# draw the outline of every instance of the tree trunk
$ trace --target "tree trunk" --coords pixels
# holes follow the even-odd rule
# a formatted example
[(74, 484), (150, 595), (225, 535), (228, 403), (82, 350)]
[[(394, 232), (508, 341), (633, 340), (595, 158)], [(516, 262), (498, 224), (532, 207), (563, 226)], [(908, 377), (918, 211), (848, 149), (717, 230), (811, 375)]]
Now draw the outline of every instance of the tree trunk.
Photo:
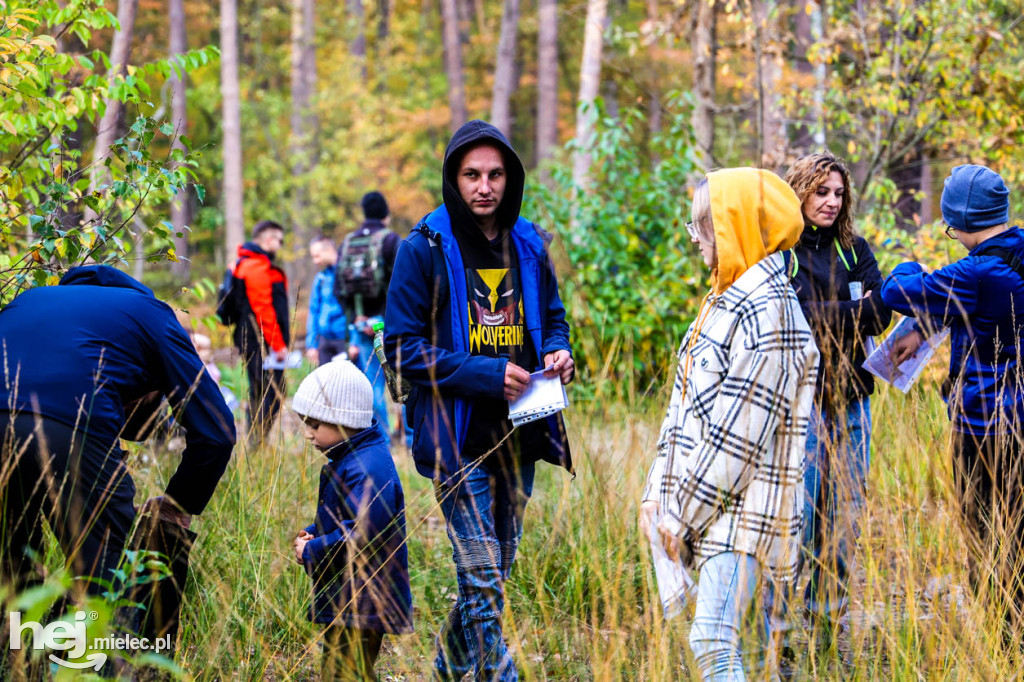
[[(180, 191), (171, 203), (171, 222), (175, 231), (174, 244), (177, 261), (172, 264), (172, 273), (179, 279), (188, 281), (190, 277), (188, 234), (186, 228), (191, 220), (191, 193), (188, 186)], [(173, 70), (170, 78), (172, 109), (172, 124), (175, 128), (175, 136), (171, 147), (186, 151), (179, 138), (187, 133), (186, 86), (183, 65), (179, 62), (177, 66), (179, 70)], [(186, 25), (184, 6), (184, 0), (169, 0), (169, 22), (170, 26), (169, 49), (173, 61), (187, 50)]]
[[(315, 143), (316, 119), (312, 106), (316, 77), (315, 32), (315, 0), (292, 0), (292, 41), (291, 88), (292, 106), (290, 120), (290, 154), (292, 161), (292, 174), (294, 182), (292, 193), (291, 228), (296, 237), (297, 247), (304, 249), (310, 238), (312, 230), (308, 207), (308, 196), (306, 184), (315, 159)], [(303, 284), (309, 274), (308, 259), (300, 258), (294, 262), (293, 281)]]
[(445, 67), (448, 83), (448, 94), (451, 117), (451, 127), (454, 132), (468, 120), (468, 116), (465, 98), (461, 46), (456, 5), (456, 0), (441, 0), (441, 13), (442, 17)]
[(223, 104), (223, 191), (225, 230), (225, 262), (229, 265), (234, 262), (238, 248), (245, 240), (243, 200), (244, 189), (243, 184), (239, 78), (238, 73), (238, 37), (237, 0), (221, 0), (220, 10), (221, 58), (221, 89)]
[(346, 0), (348, 19), (348, 35), (352, 36), (350, 44), (350, 53), (360, 63), (363, 81), (367, 79), (366, 55), (367, 51), (366, 28), (365, 11), (362, 0)]
[(785, 152), (787, 145), (785, 125), (782, 115), (778, 84), (781, 74), (780, 63), (781, 55), (776, 33), (775, 0), (755, 0), (752, 5), (755, 31), (754, 39), (757, 73), (758, 108), (757, 112), (758, 130), (758, 156), (760, 166), (764, 168), (779, 168), (785, 160)]
[(507, 138), (511, 139), (511, 130), (512, 126), (510, 106), (511, 95), (517, 89), (518, 73), (516, 66), (516, 46), (520, 13), (520, 0), (505, 0), (496, 62), (492, 100), (491, 123), (504, 133)]
[(600, 88), (601, 63), (603, 42), (603, 31), (607, 10), (607, 0), (588, 0), (585, 28), (583, 54), (580, 75), (580, 82), (576, 123), (576, 139), (579, 147), (575, 154), (573, 169), (574, 183), (578, 189), (585, 192), (589, 186), (589, 173), (592, 157), (589, 149), (593, 142), (594, 126), (597, 114), (593, 106)]
[(390, 4), (390, 0), (377, 0), (377, 37), (378, 41), (383, 42), (387, 37), (389, 33), (389, 25), (391, 9)]
[(812, 105), (809, 113), (802, 124), (795, 129), (791, 146), (799, 156), (823, 149), (825, 144), (823, 113), (825, 78), (825, 64), (821, 62), (812, 65), (807, 57), (810, 47), (822, 39), (822, 20), (820, 3), (812, 2), (808, 11), (804, 9), (804, 0), (794, 0), (795, 36), (795, 64), (797, 72), (806, 78), (814, 78), (814, 85)]
[[(93, 151), (89, 190), (90, 194), (96, 190), (101, 183), (109, 177), (103, 164), (110, 154), (110, 147), (117, 138), (118, 127), (123, 108), (121, 102), (113, 97), (106, 100), (105, 110), (98, 127)], [(125, 75), (130, 57), (133, 33), (137, 11), (137, 0), (120, 0), (118, 4), (117, 17), (120, 27), (114, 34), (110, 55), (110, 68), (107, 75), (108, 81), (116, 77)], [(92, 209), (87, 208), (85, 214), (85, 222), (93, 221), (98, 217)]]
[(694, 84), (696, 105), (694, 110), (693, 123), (697, 148), (705, 170), (714, 168), (715, 110), (716, 38), (716, 0), (698, 0), (694, 14), (694, 25), (692, 46), (694, 57)]
[(537, 162), (541, 167), (541, 177), (546, 181), (548, 175), (542, 164), (553, 155), (553, 151), (558, 143), (558, 30), (557, 26), (558, 16), (557, 0), (538, 0), (538, 63), (537, 86), (537, 132), (536, 155)]

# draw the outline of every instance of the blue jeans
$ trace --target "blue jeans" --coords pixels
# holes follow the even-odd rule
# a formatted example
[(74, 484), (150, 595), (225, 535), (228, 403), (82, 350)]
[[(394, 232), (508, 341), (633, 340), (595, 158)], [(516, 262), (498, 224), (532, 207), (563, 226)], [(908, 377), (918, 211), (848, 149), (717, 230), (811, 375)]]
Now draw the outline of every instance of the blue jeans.
[(358, 366), (362, 368), (373, 388), (374, 402), (374, 415), (386, 434), (390, 433), (388, 412), (385, 394), (386, 390), (386, 381), (383, 369), (373, 350), (373, 338), (356, 329), (352, 333), (352, 342), (359, 350)]
[[(701, 568), (697, 583), (697, 597), (694, 617), (689, 636), (690, 645), (703, 680), (717, 682), (744, 682), (749, 676), (744, 661), (744, 648), (751, 668), (749, 677), (753, 679), (776, 679), (774, 648), (766, 645), (769, 633), (769, 618), (758, 597), (758, 589), (761, 585), (763, 573), (760, 563), (751, 555), (740, 552), (723, 552), (707, 560)], [(765, 589), (772, 590), (771, 586), (766, 584)]]
[(849, 402), (845, 414), (838, 419), (817, 410), (812, 411), (806, 444), (804, 534), (805, 556), (811, 560), (811, 572), (805, 595), (805, 604), (810, 614), (836, 622), (844, 613), (848, 603), (848, 577), (859, 534), (859, 521), (865, 504), (866, 484), (870, 460), (871, 415), (869, 397)]
[(504, 604), (504, 584), (508, 578), (521, 535), (524, 512), (533, 487), (534, 466), (532, 462), (512, 465), (493, 456), (481, 462), (470, 462), (472, 469), (461, 482), (450, 485), (435, 484), (435, 494), (446, 521), (448, 534), (452, 544), (458, 584), (458, 599), (437, 638), (438, 653), (434, 665), (436, 676), (444, 680), (459, 680), (472, 671), (475, 679), (511, 681), (518, 679), (517, 670), (504, 640), (501, 620)]

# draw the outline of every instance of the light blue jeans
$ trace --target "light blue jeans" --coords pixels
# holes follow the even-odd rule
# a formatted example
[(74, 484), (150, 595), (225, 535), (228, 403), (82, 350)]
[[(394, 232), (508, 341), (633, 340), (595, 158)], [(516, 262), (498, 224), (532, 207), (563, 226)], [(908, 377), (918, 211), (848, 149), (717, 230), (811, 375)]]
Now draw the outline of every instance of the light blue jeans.
[(859, 534), (859, 522), (865, 504), (867, 479), (870, 461), (871, 414), (869, 396), (849, 403), (844, 415), (834, 418), (830, 415), (816, 410), (812, 412), (806, 444), (804, 534), (805, 559), (810, 561), (810, 575), (805, 594), (805, 605), (810, 614), (835, 622), (846, 612), (849, 573)]
[(774, 588), (769, 584), (762, 585), (763, 573), (760, 563), (751, 555), (739, 552), (724, 552), (706, 560), (700, 571), (697, 584), (697, 597), (694, 618), (690, 632), (689, 643), (704, 682), (743, 682), (749, 678), (757, 680), (777, 680), (775, 648), (768, 645), (770, 632), (768, 613), (758, 598), (760, 587), (770, 591)]
[(373, 388), (374, 404), (374, 415), (385, 433), (390, 435), (390, 430), (387, 403), (385, 395), (387, 389), (385, 375), (382, 367), (374, 352), (373, 345), (373, 338), (367, 335), (358, 329), (354, 329), (352, 333), (352, 342), (359, 350), (358, 365), (370, 381)]
[(434, 665), (434, 678), (444, 680), (461, 680), (465, 674), (472, 672), (477, 680), (512, 682), (518, 679), (517, 669), (503, 637), (504, 584), (508, 580), (522, 532), (525, 508), (533, 488), (534, 464), (530, 461), (514, 466), (507, 459), (492, 456), (469, 471), (460, 483), (449, 485), (435, 484), (435, 494), (446, 522), (448, 534), (452, 544), (458, 584), (458, 599), (437, 639), (438, 652)]

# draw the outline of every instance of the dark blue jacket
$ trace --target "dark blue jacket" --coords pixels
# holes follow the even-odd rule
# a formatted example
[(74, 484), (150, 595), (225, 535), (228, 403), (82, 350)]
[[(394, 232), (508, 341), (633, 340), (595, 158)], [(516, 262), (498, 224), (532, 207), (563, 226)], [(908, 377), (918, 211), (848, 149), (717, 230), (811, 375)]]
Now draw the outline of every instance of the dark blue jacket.
[(928, 319), (934, 328), (950, 326), (952, 346), (950, 372), (954, 394), (948, 397), (951, 419), (956, 430), (975, 435), (1005, 430), (1015, 413), (1024, 418), (1021, 389), (1016, 382), (1021, 331), (1024, 324), (1024, 280), (999, 257), (984, 252), (992, 248), (1003, 248), (1024, 259), (1024, 235), (1016, 226), (979, 244), (965, 258), (929, 274), (916, 263), (904, 263), (896, 267), (882, 286), (883, 302), (894, 310), (903, 314)]
[(375, 420), (373, 425), (327, 451), (328, 461), (321, 470), (318, 504), (315, 521), (305, 530), (316, 536), (305, 545), (303, 560), (313, 580), (314, 595), (310, 618), (313, 622), (341, 624), (349, 627), (396, 634), (412, 632), (412, 602), (409, 581), (403, 490), (384, 435)]
[[(469, 352), (468, 301), (462, 256), (453, 228), (453, 222), (463, 230), (478, 230), (474, 215), (459, 193), (457, 175), (462, 157), (471, 148), (485, 143), (502, 150), (506, 179), (503, 197), (495, 212), (495, 226), (509, 233), (517, 254), (526, 329), (537, 357), (529, 371), (541, 369), (543, 355), (558, 350), (571, 350), (566, 314), (558, 293), (557, 280), (547, 252), (547, 234), (520, 216), (526, 174), (521, 162), (503, 134), (493, 125), (475, 119), (459, 127), (447, 146), (442, 171), (443, 205), (425, 218), (399, 248), (387, 298), (384, 344), (388, 362), (415, 386), (407, 401), (407, 419), (414, 429), (413, 455), (420, 474), (444, 483), (464, 465), (460, 455), (465, 441), (474, 398), (504, 399), (504, 374), (508, 359), (474, 355)], [(558, 464), (572, 471), (571, 457), (560, 413), (525, 425), (517, 430), (521, 456)]]
[(115, 456), (121, 457), (118, 439), (125, 425), (125, 405), (157, 389), (175, 409), (175, 419), (186, 429), (186, 446), (177, 469), (165, 491), (193, 515), (204, 509), (228, 463), (235, 438), (234, 421), (215, 382), (206, 371), (189, 338), (169, 306), (155, 298), (151, 290), (120, 271), (103, 265), (74, 268), (57, 285), (32, 289), (16, 297), (0, 314), (0, 328), (4, 357), (4, 380), (0, 387), (0, 410), (39, 414), (72, 427)]
[[(385, 322), (385, 350), (389, 360), (415, 387), (407, 402), (407, 417), (414, 430), (413, 453), (418, 471), (423, 475), (444, 482), (464, 465), (459, 454), (466, 435), (474, 397), (503, 398), (506, 358), (493, 358), (469, 353), (468, 302), (461, 251), (453, 235), (446, 208), (442, 206), (426, 217), (424, 226), (410, 234), (400, 246), (389, 290)], [(533, 224), (519, 217), (510, 232), (518, 256), (523, 298), (525, 325), (537, 354), (534, 367), (526, 367), (530, 372), (541, 368), (542, 356), (559, 349), (569, 350), (569, 329), (545, 241)], [(559, 464), (572, 471), (571, 457), (560, 414), (519, 427), (523, 456)], [(437, 242), (443, 263), (435, 263), (427, 233)], [(442, 273), (447, 282), (434, 287), (435, 272)], [(432, 315), (434, 293), (440, 295), (435, 319)]]

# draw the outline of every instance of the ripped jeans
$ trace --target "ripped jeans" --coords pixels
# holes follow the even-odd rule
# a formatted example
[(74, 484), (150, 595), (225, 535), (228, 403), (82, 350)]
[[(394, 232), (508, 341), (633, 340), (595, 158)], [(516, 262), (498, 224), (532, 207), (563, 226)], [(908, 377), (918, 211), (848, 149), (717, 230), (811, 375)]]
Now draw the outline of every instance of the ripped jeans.
[(501, 619), (504, 606), (504, 584), (508, 578), (522, 532), (525, 508), (533, 488), (534, 466), (533, 462), (509, 465), (506, 458), (491, 457), (472, 469), (460, 483), (452, 485), (435, 484), (435, 494), (445, 518), (457, 572), (458, 598), (437, 639), (438, 652), (434, 665), (436, 679), (458, 680), (471, 671), (476, 679), (509, 681), (518, 679), (517, 670), (504, 640)]

